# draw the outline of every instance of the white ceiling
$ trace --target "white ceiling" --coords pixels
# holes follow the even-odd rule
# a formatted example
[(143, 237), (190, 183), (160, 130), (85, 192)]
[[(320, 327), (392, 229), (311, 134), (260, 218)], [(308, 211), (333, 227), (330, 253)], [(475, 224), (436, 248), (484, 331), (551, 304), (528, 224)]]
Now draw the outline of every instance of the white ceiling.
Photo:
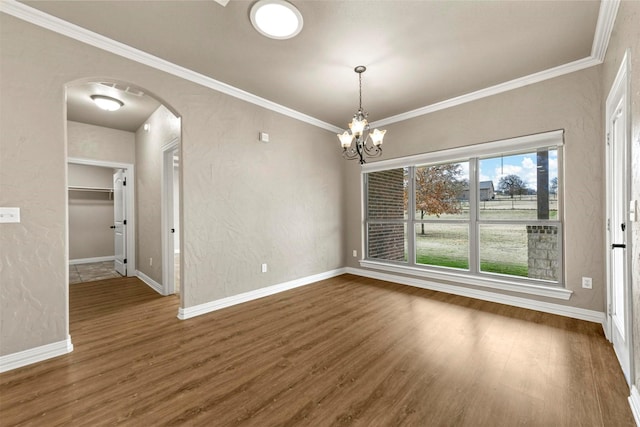
[(376, 121), (580, 60), (591, 56), (600, 5), (600, 1), (512, 1), (292, 0), (304, 17), (304, 28), (298, 36), (289, 40), (275, 40), (262, 37), (251, 25), (248, 14), (253, 1), (231, 0), (225, 8), (215, 1), (23, 1), (27, 5), (173, 63), (343, 129), (358, 107), (358, 79), (352, 68), (364, 64), (368, 69), (363, 75), (363, 108), (369, 112), (369, 121)]
[[(121, 84), (117, 82), (110, 81), (108, 82), (90, 82), (67, 87), (66, 95), (67, 99), (67, 118), (72, 121), (128, 131), (135, 132), (160, 105), (155, 99), (145, 94), (140, 89)], [(107, 112), (97, 107), (90, 97), (93, 94), (110, 96), (123, 102), (123, 107), (117, 111)]]

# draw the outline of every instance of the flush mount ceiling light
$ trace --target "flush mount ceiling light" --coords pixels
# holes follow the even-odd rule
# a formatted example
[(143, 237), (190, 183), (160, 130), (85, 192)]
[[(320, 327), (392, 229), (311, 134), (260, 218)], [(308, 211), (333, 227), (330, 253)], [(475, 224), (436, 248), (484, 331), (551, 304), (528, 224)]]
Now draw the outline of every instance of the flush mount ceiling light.
[(281, 0), (260, 0), (252, 6), (250, 13), (250, 19), (255, 29), (263, 35), (270, 38), (282, 40), (291, 38), (295, 36), (302, 30), (303, 24), (303, 19), (301, 14), (297, 8), (287, 1)]
[(362, 75), (366, 70), (366, 66), (358, 66), (353, 70), (359, 75), (359, 109), (354, 115), (349, 127), (351, 132), (346, 131), (342, 134), (337, 135), (343, 149), (343, 156), (347, 159), (351, 160), (358, 159), (362, 165), (366, 162), (364, 157), (379, 157), (382, 153), (382, 146), (383, 140), (386, 130), (382, 130), (374, 129), (371, 133), (367, 119), (368, 113), (362, 109)]
[(109, 111), (115, 111), (121, 108), (124, 104), (123, 102), (117, 99), (108, 96), (100, 95), (90, 95), (91, 98), (98, 107), (104, 110)]

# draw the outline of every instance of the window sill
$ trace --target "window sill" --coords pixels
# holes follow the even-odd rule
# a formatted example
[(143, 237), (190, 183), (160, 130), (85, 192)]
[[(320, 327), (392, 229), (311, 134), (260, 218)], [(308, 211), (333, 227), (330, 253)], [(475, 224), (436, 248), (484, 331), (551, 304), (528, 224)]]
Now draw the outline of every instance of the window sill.
[(360, 260), (359, 262), (361, 267), (417, 276), (433, 279), (458, 282), (459, 284), (478, 286), (506, 291), (529, 294), (565, 300), (569, 300), (573, 292), (565, 288), (516, 282), (497, 278), (491, 279), (464, 274), (451, 272), (443, 272), (413, 267), (368, 260)]

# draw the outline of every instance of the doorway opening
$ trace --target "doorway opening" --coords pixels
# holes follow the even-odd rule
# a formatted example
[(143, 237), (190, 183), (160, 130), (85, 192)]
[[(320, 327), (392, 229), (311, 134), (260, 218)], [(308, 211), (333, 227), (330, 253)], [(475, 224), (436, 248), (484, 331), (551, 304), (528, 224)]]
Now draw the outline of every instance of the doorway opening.
[[(67, 101), (66, 140), (69, 167), (93, 167), (111, 175), (107, 184), (99, 184), (101, 200), (112, 205), (111, 219), (106, 227), (111, 239), (111, 253), (107, 257), (115, 275), (137, 277), (160, 295), (167, 295), (180, 289), (179, 272), (181, 254), (173, 250), (170, 264), (165, 259), (163, 243), (166, 238), (162, 209), (165, 190), (163, 182), (163, 147), (175, 141), (175, 157), (179, 159), (180, 153), (181, 122), (179, 116), (161, 100), (140, 87), (126, 82), (101, 77), (83, 79), (68, 83), (65, 88)], [(174, 197), (176, 207), (172, 212), (173, 244), (179, 248), (181, 231), (179, 226), (180, 200), (179, 193)], [(101, 110), (93, 98), (106, 98), (116, 100), (119, 108), (114, 111)], [(86, 215), (82, 220), (95, 225), (96, 216)], [(165, 279), (168, 270), (173, 280)], [(179, 168), (175, 175), (179, 184)], [(87, 257), (86, 262), (95, 261)], [(75, 255), (69, 254), (72, 261)]]
[(136, 270), (135, 249), (135, 219), (133, 198), (135, 182), (134, 168), (132, 164), (76, 158), (68, 158), (68, 195), (69, 267), (69, 284), (135, 275)]
[(163, 228), (162, 234), (163, 240), (163, 257), (164, 263), (163, 273), (164, 293), (169, 294), (180, 294), (180, 255), (181, 251), (180, 240), (180, 148), (179, 139), (175, 139), (162, 148), (163, 156), (163, 166), (162, 216)]

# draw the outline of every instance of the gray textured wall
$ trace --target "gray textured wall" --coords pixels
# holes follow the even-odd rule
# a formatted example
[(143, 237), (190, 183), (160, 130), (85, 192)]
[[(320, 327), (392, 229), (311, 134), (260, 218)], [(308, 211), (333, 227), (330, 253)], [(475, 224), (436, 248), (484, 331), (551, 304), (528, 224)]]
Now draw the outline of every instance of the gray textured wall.
[(67, 122), (68, 157), (135, 164), (135, 133), (86, 124), (72, 121)]
[[(68, 286), (65, 106), (64, 88), (67, 83), (98, 77), (130, 82), (179, 113), (182, 120), (182, 160), (184, 263), (183, 306), (187, 307), (240, 293), (339, 268), (343, 259), (342, 160), (332, 133), (261, 108), (53, 33), (0, 13), (0, 91), (3, 97), (0, 122), (0, 206), (21, 206), (22, 223), (3, 225), (0, 237), (0, 354), (5, 355), (66, 339), (68, 332)], [(258, 131), (270, 132), (272, 142), (265, 144), (257, 141)], [(261, 273), (259, 265), (264, 262), (269, 263), (269, 273)]]
[[(136, 241), (137, 263), (136, 268), (157, 282), (162, 284), (162, 241), (161, 237), (162, 169), (163, 158), (162, 147), (180, 137), (180, 120), (175, 116), (164, 106), (160, 106), (145, 122), (151, 125), (149, 132), (144, 131), (143, 126), (135, 133), (136, 171)], [(150, 258), (154, 261), (150, 264)]]

